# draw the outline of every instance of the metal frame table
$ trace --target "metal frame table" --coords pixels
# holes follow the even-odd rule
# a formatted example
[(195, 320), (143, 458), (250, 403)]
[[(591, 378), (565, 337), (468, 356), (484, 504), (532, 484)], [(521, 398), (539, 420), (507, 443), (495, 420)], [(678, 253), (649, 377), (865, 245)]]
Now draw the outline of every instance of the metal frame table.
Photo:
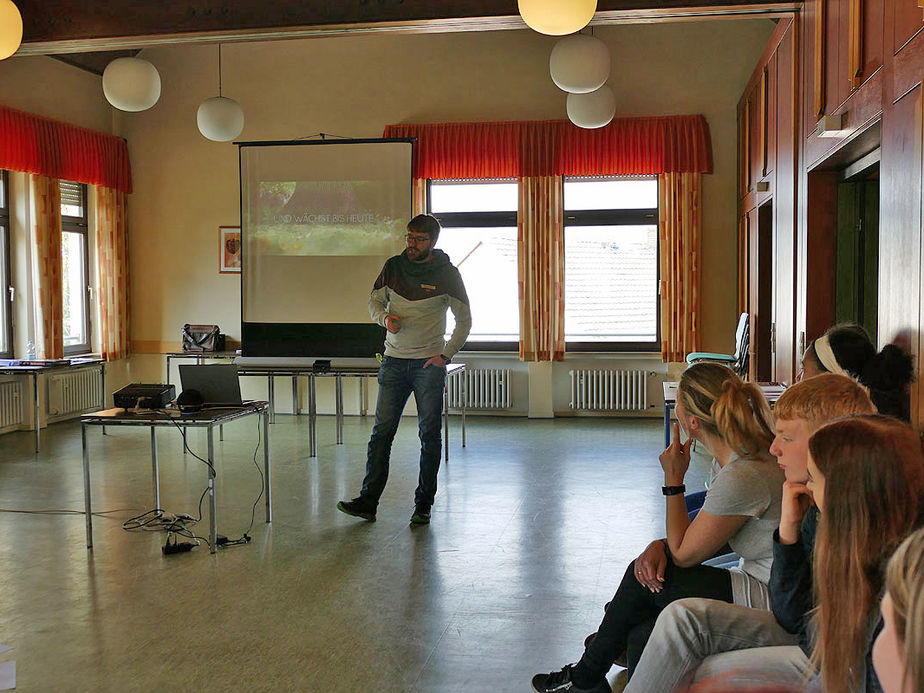
[(166, 362), (166, 384), (171, 384), (171, 360), (195, 359), (197, 365), (201, 365), (207, 360), (225, 360), (232, 361), (241, 355), (239, 352), (231, 351), (225, 351), (221, 352), (170, 352), (165, 354)]
[[(309, 432), (309, 457), (317, 457), (317, 440), (316, 425), (317, 415), (316, 392), (316, 379), (320, 377), (335, 377), (336, 444), (343, 444), (344, 413), (343, 408), (343, 379), (350, 377), (360, 378), (361, 416), (366, 414), (364, 403), (364, 379), (376, 377), (379, 369), (379, 364), (331, 366), (329, 370), (316, 370), (313, 365), (239, 364), (239, 376), (255, 376), (268, 378), (268, 398), (270, 402), (270, 419), (273, 420), (272, 402), (274, 394), (273, 381), (274, 377), (293, 377), (293, 397), (297, 399), (297, 378), (304, 375), (308, 380)], [(460, 390), (462, 395), (462, 447), (466, 447), (466, 385), (464, 375), (465, 363), (452, 363), (447, 365), (447, 387), (444, 391), (444, 460), (449, 461), (449, 433), (448, 418), (449, 414), (448, 383), (450, 377), (462, 377), (462, 382)], [(293, 411), (299, 413), (294, 404)]]
[(31, 375), (33, 383), (33, 422), (35, 430), (35, 452), (39, 454), (41, 438), (39, 387), (38, 386), (39, 376), (49, 373), (92, 368), (99, 368), (100, 376), (100, 390), (101, 396), (100, 407), (105, 407), (106, 403), (105, 378), (105, 361), (101, 359), (76, 359), (71, 363), (67, 364), (63, 363), (52, 365), (0, 365), (0, 375)]
[(156, 427), (180, 427), (185, 437), (186, 428), (208, 428), (208, 485), (210, 524), (210, 553), (217, 553), (217, 517), (215, 497), (215, 483), (214, 428), (244, 417), (261, 413), (263, 417), (264, 483), (266, 522), (272, 523), (271, 480), (268, 402), (250, 402), (241, 407), (227, 407), (208, 409), (192, 414), (182, 414), (178, 411), (164, 410), (140, 410), (136, 412), (123, 409), (110, 409), (82, 415), (81, 426), (87, 541), (88, 550), (92, 548), (92, 519), (90, 477), (90, 461), (87, 432), (89, 426), (150, 426), (153, 482), (155, 507), (160, 508), (160, 481), (156, 434)]

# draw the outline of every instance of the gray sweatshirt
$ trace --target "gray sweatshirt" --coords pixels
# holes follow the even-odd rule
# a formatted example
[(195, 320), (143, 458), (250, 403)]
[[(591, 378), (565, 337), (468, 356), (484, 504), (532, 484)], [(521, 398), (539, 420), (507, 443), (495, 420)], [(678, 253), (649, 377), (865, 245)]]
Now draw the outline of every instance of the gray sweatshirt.
[[(463, 347), (471, 328), (471, 314), (467, 295), (459, 271), (451, 263), (448, 256), (442, 250), (433, 250), (432, 260), (422, 263), (413, 263), (402, 253), (387, 260), (374, 285), (369, 301), (370, 316), (377, 323), (385, 327), (385, 317), (390, 314), (400, 319), (401, 329), (396, 333), (386, 332), (385, 355), (398, 358), (411, 359), (428, 358), (442, 354), (450, 359)], [(455, 328), (448, 343), (444, 341), (447, 307), (455, 317)]]

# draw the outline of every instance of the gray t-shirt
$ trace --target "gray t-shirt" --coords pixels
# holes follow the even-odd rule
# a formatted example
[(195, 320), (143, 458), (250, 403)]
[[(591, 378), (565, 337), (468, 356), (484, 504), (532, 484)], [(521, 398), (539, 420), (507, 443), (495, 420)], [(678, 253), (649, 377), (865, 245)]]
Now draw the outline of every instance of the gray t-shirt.
[(733, 596), (735, 604), (764, 609), (769, 608), (768, 582), (772, 560), (773, 533), (780, 524), (783, 474), (773, 458), (744, 458), (734, 455), (725, 466), (721, 467), (714, 461), (709, 489), (702, 509), (711, 514), (721, 516), (737, 515), (750, 517), (727, 544), (740, 556), (739, 565), (731, 570)]

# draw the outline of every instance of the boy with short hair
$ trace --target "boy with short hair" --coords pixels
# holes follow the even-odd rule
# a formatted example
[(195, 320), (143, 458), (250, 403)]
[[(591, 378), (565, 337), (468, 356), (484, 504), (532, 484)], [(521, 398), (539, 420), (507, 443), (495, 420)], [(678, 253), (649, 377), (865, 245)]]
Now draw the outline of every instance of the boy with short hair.
[(698, 678), (733, 669), (771, 673), (775, 683), (804, 683), (809, 661), (803, 650), (808, 644), (807, 625), (809, 612), (812, 607), (812, 557), (818, 514), (805, 490), (809, 439), (816, 430), (829, 421), (846, 416), (877, 412), (865, 388), (848, 376), (826, 373), (796, 384), (783, 393), (774, 408), (776, 436), (770, 448), (785, 475), (781, 523), (774, 537), (774, 558), (769, 586), (772, 612), (703, 599), (685, 599), (672, 603), (662, 613), (626, 689), (626, 693), (670, 693), (690, 682), (694, 675)]

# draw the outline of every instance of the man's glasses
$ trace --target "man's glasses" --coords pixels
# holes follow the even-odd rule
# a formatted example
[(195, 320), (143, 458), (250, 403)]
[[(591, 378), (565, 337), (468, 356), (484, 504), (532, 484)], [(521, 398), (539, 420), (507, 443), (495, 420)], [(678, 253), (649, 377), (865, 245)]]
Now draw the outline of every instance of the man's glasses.
[(408, 234), (405, 237), (407, 244), (419, 245), (430, 242), (429, 236), (419, 236)]

